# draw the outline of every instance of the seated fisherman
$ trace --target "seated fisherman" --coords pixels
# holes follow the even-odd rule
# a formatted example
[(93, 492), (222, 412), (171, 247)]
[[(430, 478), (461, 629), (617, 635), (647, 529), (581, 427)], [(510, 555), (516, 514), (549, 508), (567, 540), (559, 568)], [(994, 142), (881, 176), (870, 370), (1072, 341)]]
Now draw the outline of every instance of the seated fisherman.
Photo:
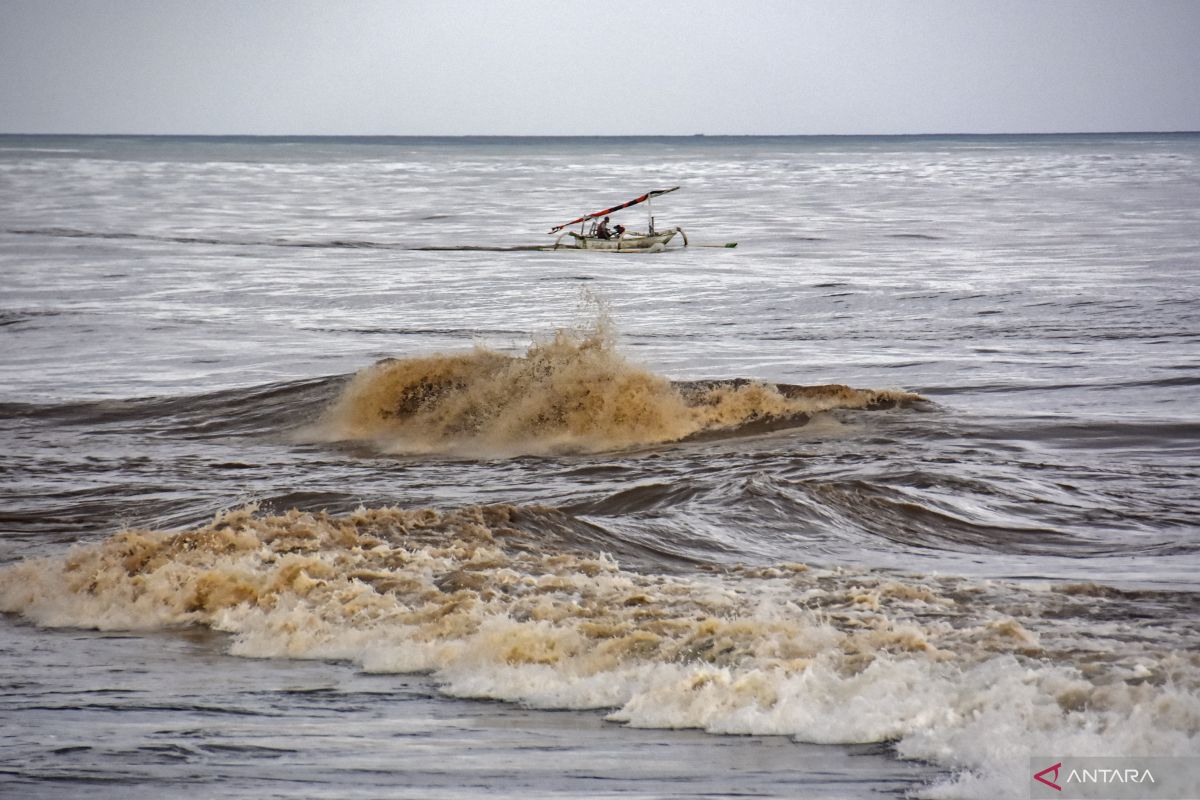
[(609, 240), (612, 237), (608, 227), (609, 217), (605, 216), (598, 226), (597, 225), (596, 234), (597, 238)]

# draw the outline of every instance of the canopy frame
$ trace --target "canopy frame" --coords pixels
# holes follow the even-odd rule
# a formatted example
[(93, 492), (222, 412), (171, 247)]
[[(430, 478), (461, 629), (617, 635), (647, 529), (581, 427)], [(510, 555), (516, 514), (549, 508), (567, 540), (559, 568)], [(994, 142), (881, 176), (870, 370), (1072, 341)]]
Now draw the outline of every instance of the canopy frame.
[(587, 220), (605, 216), (620, 210), (648, 201), (652, 198), (666, 194), (677, 190), (682, 187), (677, 186), (667, 189), (653, 190), (629, 201), (603, 210), (584, 215), (561, 225), (553, 227), (548, 233), (553, 234), (576, 223), (585, 223)]

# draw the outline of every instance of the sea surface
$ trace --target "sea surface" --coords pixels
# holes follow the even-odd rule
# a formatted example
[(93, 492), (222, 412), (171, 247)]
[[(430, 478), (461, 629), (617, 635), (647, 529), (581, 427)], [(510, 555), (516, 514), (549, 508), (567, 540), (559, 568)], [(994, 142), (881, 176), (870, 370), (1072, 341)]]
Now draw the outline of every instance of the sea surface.
[[(0, 136), (0, 796), (28, 798), (992, 798), (1029, 796), (1031, 756), (1200, 756), (1200, 134), (1040, 136), (378, 139)], [(652, 208), (659, 228), (682, 227), (690, 245), (647, 255), (553, 251), (549, 228), (648, 191), (678, 186)], [(644, 205), (613, 215), (613, 222), (644, 230), (649, 212)]]

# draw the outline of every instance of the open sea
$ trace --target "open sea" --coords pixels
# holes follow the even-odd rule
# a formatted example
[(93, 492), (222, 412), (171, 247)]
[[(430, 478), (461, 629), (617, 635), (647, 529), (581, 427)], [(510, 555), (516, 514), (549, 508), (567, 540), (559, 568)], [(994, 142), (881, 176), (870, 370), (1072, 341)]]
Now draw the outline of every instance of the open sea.
[[(1021, 136), (420, 139), (0, 136), (0, 797), (136, 800), (170, 798), (1026, 798), (1038, 757), (1200, 757), (1200, 134)], [(682, 186), (653, 204), (658, 227), (683, 227), (691, 246), (642, 255), (545, 250), (550, 227), (647, 192)], [(643, 230), (642, 205), (612, 218)]]

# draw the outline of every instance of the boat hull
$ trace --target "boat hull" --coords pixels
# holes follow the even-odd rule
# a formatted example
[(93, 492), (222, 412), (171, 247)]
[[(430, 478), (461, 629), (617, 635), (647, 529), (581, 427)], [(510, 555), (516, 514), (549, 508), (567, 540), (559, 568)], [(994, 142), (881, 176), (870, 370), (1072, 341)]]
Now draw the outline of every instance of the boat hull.
[[(569, 232), (568, 234), (574, 241), (573, 249), (620, 252), (649, 252), (664, 249), (677, 233), (683, 233), (679, 228), (650, 235), (634, 234), (606, 239)], [(562, 236), (554, 245), (557, 250), (560, 246)], [(569, 244), (565, 247), (571, 248)]]

